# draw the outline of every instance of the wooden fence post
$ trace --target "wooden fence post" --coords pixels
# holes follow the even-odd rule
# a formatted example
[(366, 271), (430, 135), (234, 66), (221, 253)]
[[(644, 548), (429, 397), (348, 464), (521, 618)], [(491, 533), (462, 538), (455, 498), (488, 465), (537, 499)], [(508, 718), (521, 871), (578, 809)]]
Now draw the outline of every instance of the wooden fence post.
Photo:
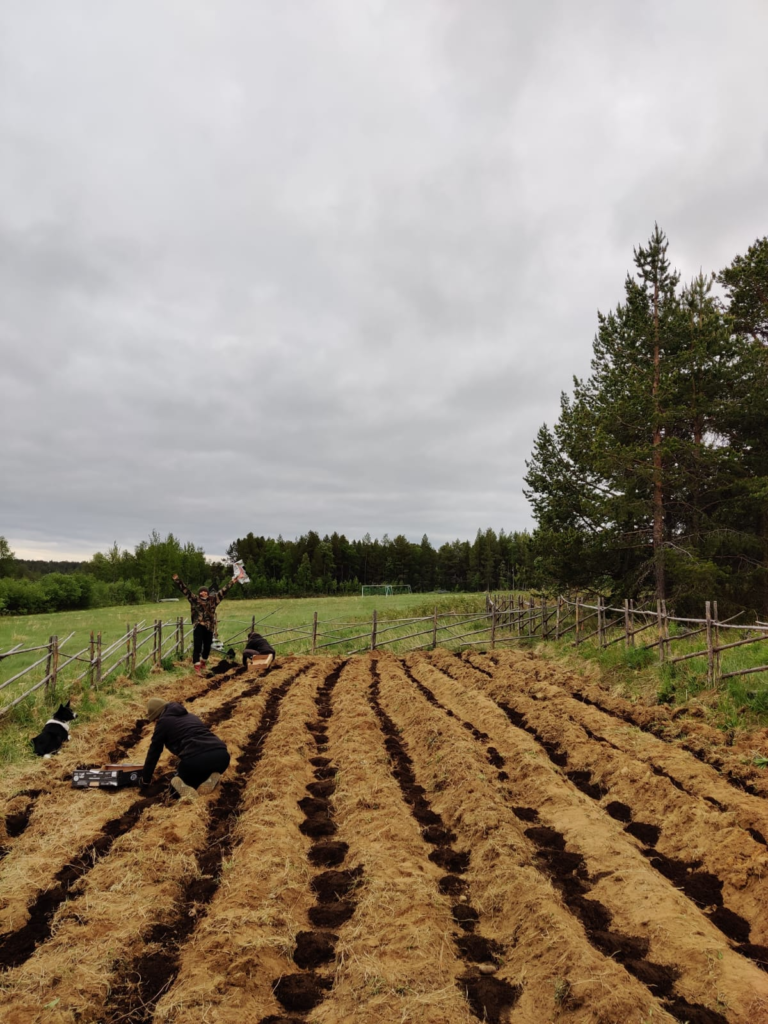
[(663, 621), (662, 616), (662, 608), (661, 601), (657, 599), (657, 626), (658, 636), (659, 662), (663, 665), (665, 660), (664, 637)]
[(89, 687), (93, 687), (94, 681), (94, 670), (95, 648), (95, 635), (92, 629), (90, 633), (89, 654)]
[(624, 598), (624, 617), (625, 639), (625, 650), (629, 650), (629, 600)]
[(707, 684), (712, 687), (714, 680), (714, 657), (712, 627), (711, 604), (709, 600), (705, 604), (706, 631), (707, 647)]
[(316, 653), (317, 630), (318, 618), (318, 614), (315, 609), (313, 616), (312, 637), (312, 654)]
[(131, 630), (130, 623), (126, 623), (126, 656), (123, 660), (125, 661), (125, 670), (127, 674), (130, 674), (131, 648)]
[(163, 630), (163, 626), (162, 619), (159, 619), (157, 625), (158, 633), (157, 642), (158, 644), (159, 660), (162, 665), (163, 654), (162, 656)]
[(58, 636), (54, 635), (50, 637), (50, 644), (49, 653), (47, 661), (47, 667), (50, 665), (47, 675), (48, 677), (45, 685), (46, 695), (50, 692), (51, 689), (55, 689), (57, 681), (59, 654), (58, 643)]
[(630, 643), (633, 648), (635, 645), (634, 620), (634, 599), (630, 599)]
[(497, 611), (496, 605), (494, 603), (492, 606), (491, 619), (491, 650), (495, 649), (496, 633)]
[(601, 649), (604, 647), (605, 636), (604, 635), (605, 629), (604, 600), (602, 596), (598, 596), (597, 603), (597, 632), (598, 648)]
[(437, 643), (438, 619), (438, 608), (436, 605), (434, 609), (433, 625), (432, 648), (435, 651)]
[(136, 669), (137, 651), (137, 646), (138, 624), (135, 624), (132, 633), (132, 644), (130, 666), (130, 674), (133, 675)]
[(535, 606), (534, 600), (532, 596), (529, 597), (528, 605), (527, 634), (529, 637), (533, 635), (533, 625)]
[(714, 640), (715, 650), (714, 673), (714, 680), (715, 686), (719, 683), (721, 672), (721, 661), (720, 640), (719, 625), (718, 602), (714, 600), (713, 604), (714, 622)]
[(575, 602), (575, 646), (578, 646), (580, 642), (580, 599), (577, 595)]
[(54, 635), (49, 636), (48, 652), (46, 660), (46, 665), (45, 674), (47, 681), (45, 687), (45, 692), (47, 697), (49, 686), (49, 682), (52, 670), (53, 656), (53, 649)]
[(96, 645), (96, 686), (98, 687), (102, 680), (102, 634), (100, 630), (97, 634)]
[(546, 601), (546, 597), (542, 596), (541, 600), (542, 616), (542, 637), (547, 640), (549, 632), (547, 611), (548, 607)]
[(558, 640), (560, 639), (560, 630), (561, 608), (562, 597), (559, 594), (557, 598), (556, 611), (556, 618), (555, 639)]
[(183, 660), (184, 656), (184, 617), (183, 615), (179, 617), (180, 640), (179, 651), (179, 660)]
[(375, 608), (372, 613), (372, 621), (371, 644), (371, 650), (376, 650), (377, 619), (377, 613)]

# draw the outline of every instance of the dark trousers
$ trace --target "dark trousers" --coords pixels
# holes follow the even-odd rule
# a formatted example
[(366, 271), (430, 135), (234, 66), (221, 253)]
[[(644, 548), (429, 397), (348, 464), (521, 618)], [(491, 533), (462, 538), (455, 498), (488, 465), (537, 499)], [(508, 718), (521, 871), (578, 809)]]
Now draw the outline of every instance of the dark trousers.
[(200, 624), (194, 626), (193, 637), (193, 663), (198, 663), (201, 658), (206, 659), (209, 657), (213, 636), (213, 632)]
[(218, 748), (195, 756), (183, 759), (178, 764), (176, 773), (180, 776), (184, 783), (196, 789), (201, 784), (205, 781), (215, 772), (221, 774), (225, 772), (230, 762), (230, 756), (226, 748)]

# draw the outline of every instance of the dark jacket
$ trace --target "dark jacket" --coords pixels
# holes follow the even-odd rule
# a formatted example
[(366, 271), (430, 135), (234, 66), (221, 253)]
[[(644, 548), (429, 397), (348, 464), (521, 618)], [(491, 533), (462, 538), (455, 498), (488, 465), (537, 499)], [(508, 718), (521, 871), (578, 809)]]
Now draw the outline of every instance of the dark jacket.
[(275, 650), (263, 636), (256, 632), (250, 633), (246, 642), (244, 654), (246, 655), (255, 653), (261, 655), (276, 654)]
[(164, 747), (182, 760), (217, 749), (226, 749), (224, 742), (213, 734), (196, 715), (189, 713), (180, 703), (171, 702), (167, 706), (156, 723), (151, 743), (143, 767), (142, 778), (145, 783), (149, 783)]
[(188, 599), (191, 609), (191, 620), (193, 625), (200, 625), (215, 633), (217, 621), (216, 608), (232, 585), (236, 582), (235, 577), (229, 581), (218, 591), (209, 591), (209, 596), (204, 599), (191, 591), (181, 579), (173, 580), (174, 584)]

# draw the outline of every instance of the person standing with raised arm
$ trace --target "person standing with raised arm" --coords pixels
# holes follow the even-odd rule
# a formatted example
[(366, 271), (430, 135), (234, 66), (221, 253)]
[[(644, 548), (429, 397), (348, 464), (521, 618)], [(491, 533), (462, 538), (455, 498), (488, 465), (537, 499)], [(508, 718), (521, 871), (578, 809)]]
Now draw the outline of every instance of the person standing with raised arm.
[(217, 607), (227, 592), (237, 580), (234, 576), (218, 591), (212, 591), (207, 587), (201, 587), (197, 594), (193, 593), (175, 573), (172, 578), (175, 586), (186, 596), (190, 604), (193, 629), (193, 661), (195, 673), (201, 675), (206, 665), (217, 624)]

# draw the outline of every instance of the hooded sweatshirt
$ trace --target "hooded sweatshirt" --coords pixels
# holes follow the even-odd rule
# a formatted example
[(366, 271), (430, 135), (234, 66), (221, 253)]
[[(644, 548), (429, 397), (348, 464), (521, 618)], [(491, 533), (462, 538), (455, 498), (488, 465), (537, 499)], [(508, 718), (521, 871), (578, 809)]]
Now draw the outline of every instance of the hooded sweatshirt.
[(209, 730), (196, 715), (189, 713), (179, 702), (170, 702), (157, 721), (150, 746), (145, 760), (142, 776), (144, 783), (149, 783), (164, 747), (182, 760), (215, 750), (226, 749), (225, 743)]

